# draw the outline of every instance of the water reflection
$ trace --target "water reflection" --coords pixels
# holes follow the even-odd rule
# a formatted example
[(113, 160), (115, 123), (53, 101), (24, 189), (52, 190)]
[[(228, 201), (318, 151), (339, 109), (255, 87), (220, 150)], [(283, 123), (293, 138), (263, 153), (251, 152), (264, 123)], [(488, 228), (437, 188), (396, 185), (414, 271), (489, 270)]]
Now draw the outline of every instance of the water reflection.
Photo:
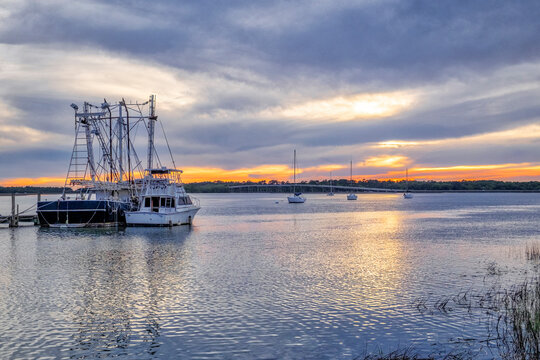
[(448, 345), (452, 339), (477, 337), (484, 329), (480, 319), (469, 316), (453, 317), (437, 313), (419, 314), (412, 304), (415, 298), (428, 295), (434, 298), (456, 295), (460, 290), (485, 286), (486, 263), (496, 261), (499, 267), (510, 270), (496, 277), (501, 284), (517, 275), (512, 269), (525, 270), (522, 257), (507, 255), (512, 248), (523, 249), (523, 244), (538, 237), (536, 213), (540, 203), (540, 195), (526, 194), (522, 204), (517, 200), (519, 193), (509, 197), (491, 194), (483, 197), (419, 196), (412, 202), (404, 202), (400, 196), (361, 195), (357, 202), (348, 202), (342, 198), (312, 195), (302, 207), (292, 207), (285, 203), (275, 204), (275, 196), (237, 194), (233, 196), (209, 195), (194, 227), (103, 229), (50, 229), (24, 228), (0, 231), (0, 353), (7, 358), (66, 358), (119, 356), (127, 358), (166, 358), (175, 357), (216, 359), (227, 358), (292, 358), (351, 359), (366, 351), (390, 350), (409, 344), (426, 354), (431, 353), (434, 344)]
[[(79, 243), (81, 252), (72, 255), (79, 259), (73, 262), (67, 280), (71, 290), (70, 321), (74, 326), (70, 350), (73, 357), (91, 357), (98, 353), (142, 357), (155, 355), (161, 343), (159, 339), (163, 320), (162, 313), (168, 306), (167, 302), (171, 300), (171, 287), (176, 287), (187, 257), (182, 256), (184, 243), (191, 233), (189, 227), (171, 228), (127, 228), (120, 231), (97, 229), (80, 229), (67, 232), (63, 229), (48, 229), (39, 231), (38, 241), (74, 241)], [(91, 245), (90, 249), (83, 245)]]

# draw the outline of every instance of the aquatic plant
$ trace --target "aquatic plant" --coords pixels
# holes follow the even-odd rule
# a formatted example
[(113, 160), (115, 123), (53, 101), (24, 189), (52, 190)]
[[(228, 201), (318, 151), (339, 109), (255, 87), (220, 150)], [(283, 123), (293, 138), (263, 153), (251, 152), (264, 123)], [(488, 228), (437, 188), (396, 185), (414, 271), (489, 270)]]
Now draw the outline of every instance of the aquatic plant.
[(470, 354), (465, 352), (463, 353), (452, 353), (444, 355), (433, 355), (421, 356), (417, 353), (416, 353), (412, 347), (396, 350), (386, 354), (375, 354), (365, 356), (361, 358), (356, 358), (356, 360), (419, 360), (462, 360), (471, 358)]
[(532, 281), (527, 281), (520, 285), (512, 288), (501, 296), (499, 300), (504, 305), (502, 313), (496, 319), (496, 327), (498, 336), (497, 343), (499, 347), (502, 358), (507, 359), (540, 359), (540, 283), (538, 277)]
[(537, 243), (530, 243), (526, 245), (525, 251), (527, 260), (531, 260), (536, 261), (540, 260), (540, 243), (536, 242)]

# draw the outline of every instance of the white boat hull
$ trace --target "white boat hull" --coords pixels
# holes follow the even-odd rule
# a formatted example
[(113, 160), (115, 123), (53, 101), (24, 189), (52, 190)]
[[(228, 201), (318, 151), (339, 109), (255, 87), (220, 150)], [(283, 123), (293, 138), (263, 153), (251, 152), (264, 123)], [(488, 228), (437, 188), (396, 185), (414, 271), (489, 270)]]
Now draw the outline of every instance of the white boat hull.
[(173, 212), (161, 212), (139, 211), (125, 212), (127, 226), (160, 226), (191, 225), (194, 218), (200, 207), (194, 206), (187, 206), (183, 209), (177, 209)]
[(288, 202), (291, 203), (304, 203), (306, 199), (304, 197), (298, 196), (289, 196), (288, 198)]
[(357, 195), (355, 194), (348, 194), (347, 196), (347, 200), (357, 200)]
[(411, 193), (404, 193), (403, 196), (404, 199), (411, 199), (413, 198), (413, 194)]

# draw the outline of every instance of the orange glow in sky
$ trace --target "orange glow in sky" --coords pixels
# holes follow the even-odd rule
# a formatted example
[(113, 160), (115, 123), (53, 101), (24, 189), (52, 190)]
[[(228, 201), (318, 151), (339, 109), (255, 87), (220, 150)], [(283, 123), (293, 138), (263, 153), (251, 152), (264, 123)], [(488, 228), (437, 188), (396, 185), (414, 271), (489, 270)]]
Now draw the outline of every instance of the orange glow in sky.
[[(507, 164), (466, 165), (447, 167), (409, 167), (409, 179), (445, 181), (460, 180), (495, 180), (518, 181), (531, 181), (540, 180), (540, 163), (511, 163)], [(292, 181), (292, 168), (286, 165), (273, 164), (275, 165), (264, 165), (252, 168), (229, 169), (196, 167), (184, 168), (182, 178), (185, 183), (208, 181), (254, 181), (267, 180)], [(353, 178), (357, 180), (366, 179), (393, 180), (404, 180), (405, 170), (403, 166), (407, 161), (407, 157), (399, 157), (373, 158), (366, 160), (366, 166), (377, 167), (385, 167), (390, 170), (368, 175), (363, 174), (361, 164), (355, 165)], [(345, 165), (337, 164), (320, 166), (301, 169), (297, 171), (297, 181), (316, 179), (329, 179), (329, 171), (341, 170), (341, 175), (334, 174), (334, 178), (349, 178), (343, 172), (349, 168)], [(4, 179), (0, 181), (0, 186), (63, 186), (65, 177), (40, 177), (38, 178), (16, 178)]]

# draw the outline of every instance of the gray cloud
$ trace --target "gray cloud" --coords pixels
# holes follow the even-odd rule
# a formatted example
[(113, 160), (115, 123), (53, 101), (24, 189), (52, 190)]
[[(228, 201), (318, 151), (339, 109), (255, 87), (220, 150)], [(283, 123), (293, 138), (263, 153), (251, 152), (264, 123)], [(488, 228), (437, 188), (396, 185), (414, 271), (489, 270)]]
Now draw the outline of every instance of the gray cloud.
[(27, 150), (2, 152), (0, 156), (0, 166), (5, 169), (10, 169), (10, 173), (8, 177), (32, 177), (63, 176), (67, 171), (71, 151), (66, 151), (56, 150), (53, 146)]
[[(367, 152), (367, 144), (388, 140), (414, 141), (453, 138), (508, 129), (536, 122), (540, 112), (538, 87), (530, 87), (538, 73), (528, 74), (522, 71), (495, 79), (495, 75), (509, 67), (540, 61), (540, 3), (533, 1), (471, 1), (441, 0), (364, 2), (350, 1), (318, 2), (258, 1), (154, 1), (150, 7), (145, 1), (81, 1), (74, 5), (67, 1), (58, 0), (50, 2), (26, 1), (12, 7), (0, 26), (0, 43), (59, 49), (74, 54), (83, 49), (89, 57), (93, 51), (143, 62), (159, 68), (167, 66), (186, 75), (187, 84), (197, 87), (194, 101), (183, 107), (180, 114), (166, 113), (160, 118), (169, 120), (166, 125), (174, 153), (191, 165), (230, 168), (268, 163), (288, 163), (291, 147), (303, 147), (307, 166), (344, 159), (355, 148)], [(312, 121), (282, 117), (279, 113), (260, 115), (266, 110), (298, 103), (360, 93), (422, 88), (429, 87), (449, 98), (435, 101), (437, 94), (430, 94), (422, 105), (385, 119), (336, 122), (332, 119)], [(75, 91), (72, 99), (59, 98), (51, 88), (51, 94), (35, 93), (30, 89), (9, 95), (10, 82), (4, 82), (4, 102), (19, 110), (17, 124), (68, 135), (72, 131), (70, 102), (88, 101)], [(421, 163), (456, 164), (460, 162), (491, 163), (519, 158), (531, 159), (531, 145), (502, 146), (498, 148), (476, 144), (462, 150), (444, 149), (424, 154), (411, 150), (395, 149), (394, 154), (407, 153)], [(462, 89), (451, 94), (443, 91), (446, 85), (460, 81)], [(70, 144), (51, 144), (50, 149), (69, 148)], [(481, 95), (492, 87), (500, 89), (500, 93)], [(0, 76), (10, 69), (1, 61)], [(28, 160), (35, 155), (28, 154), (20, 157)], [(29, 171), (17, 170), (20, 175)], [(90, 74), (98, 79), (101, 74)]]

